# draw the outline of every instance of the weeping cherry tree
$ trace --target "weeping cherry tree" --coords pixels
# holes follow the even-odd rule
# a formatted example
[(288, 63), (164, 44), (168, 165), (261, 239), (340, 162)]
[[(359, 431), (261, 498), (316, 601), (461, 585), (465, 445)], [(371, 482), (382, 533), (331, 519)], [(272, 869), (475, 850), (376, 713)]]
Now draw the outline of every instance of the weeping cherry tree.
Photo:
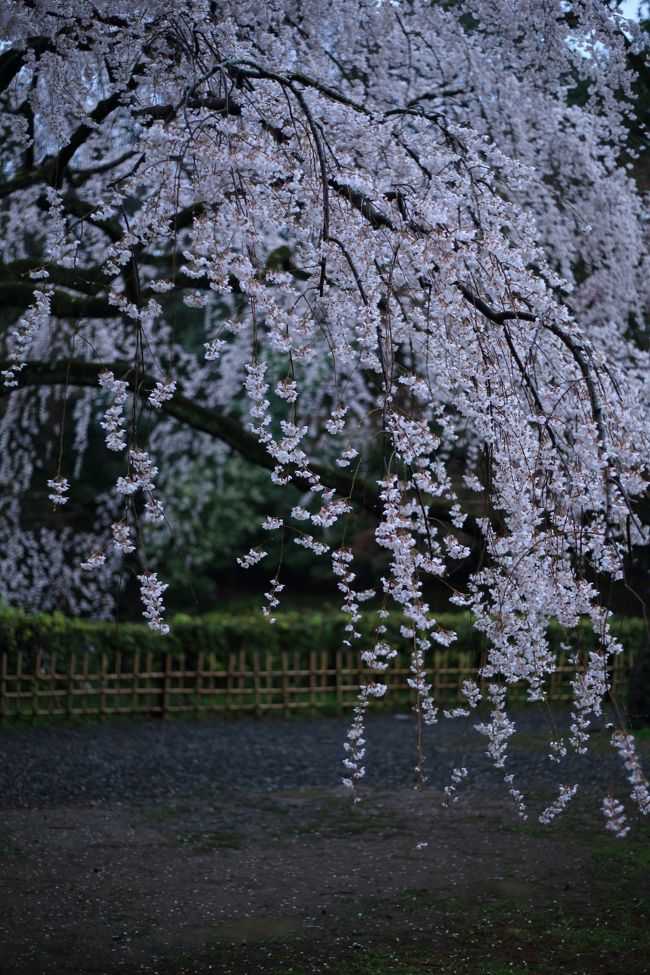
[[(224, 444), (267, 472), (274, 486), (296, 485), (303, 501), (260, 525), (260, 538), (277, 535), (330, 563), (348, 620), (347, 635), (368, 670), (346, 743), (346, 783), (353, 788), (364, 771), (364, 713), (386, 690), (383, 676), (396, 652), (386, 639), (385, 618), (397, 611), (405, 621), (418, 721), (433, 724), (441, 717), (427, 678), (427, 654), (454, 641), (427, 606), (423, 586), (481, 550), (466, 588), (449, 590), (452, 605), (469, 608), (489, 647), (478, 679), (464, 683), (465, 706), (446, 714), (467, 717), (485, 695), (490, 706), (478, 728), (520, 812), (526, 805), (507, 766), (507, 745), (515, 727), (506, 709), (509, 686), (524, 683), (530, 700), (544, 703), (557, 660), (546, 638), (550, 619), (570, 628), (587, 616), (598, 639), (573, 682), (573, 712), (569, 734), (551, 736), (550, 757), (561, 765), (568, 750), (586, 751), (590, 724), (602, 715), (612, 657), (622, 652), (594, 580), (622, 578), (626, 561), (649, 537), (637, 504), (648, 486), (650, 371), (643, 320), (650, 269), (643, 241), (644, 211), (632, 174), (633, 70), (645, 47), (640, 24), (624, 20), (614, 0), (401, 0), (236, 0), (69, 0), (64, 4), (8, 0), (0, 8), (1, 241), (2, 359), (0, 594), (8, 602), (45, 606), (50, 598), (74, 612), (110, 615), (111, 583), (126, 555), (135, 563), (147, 625), (166, 634), (163, 572), (150, 558), (154, 540), (175, 529), (171, 494), (195, 457), (218, 456)], [(97, 495), (94, 525), (81, 533), (57, 517), (44, 529), (25, 516), (25, 501), (41, 484), (62, 516), (89, 438), (99, 427), (118, 477)], [(359, 592), (344, 525), (360, 509), (375, 517), (374, 545), (386, 552), (388, 568), (372, 592)], [(627, 768), (633, 801), (648, 814), (650, 798), (630, 733), (612, 726), (612, 741)], [(269, 565), (265, 612), (271, 623), (283, 589), (281, 565)], [(364, 599), (375, 593), (381, 603), (374, 639), (358, 634)], [(621, 801), (610, 795), (602, 801), (608, 827), (620, 836), (628, 830)], [(545, 822), (561, 811), (578, 787), (570, 783), (541, 814)], [(262, 543), (238, 558), (245, 569), (266, 559)], [(450, 800), (467, 771), (459, 765), (446, 792)], [(198, 485), (194, 503), (208, 503), (211, 491)], [(182, 307), (192, 310), (192, 333), (183, 324)], [(73, 443), (76, 460), (61, 448), (65, 437)]]

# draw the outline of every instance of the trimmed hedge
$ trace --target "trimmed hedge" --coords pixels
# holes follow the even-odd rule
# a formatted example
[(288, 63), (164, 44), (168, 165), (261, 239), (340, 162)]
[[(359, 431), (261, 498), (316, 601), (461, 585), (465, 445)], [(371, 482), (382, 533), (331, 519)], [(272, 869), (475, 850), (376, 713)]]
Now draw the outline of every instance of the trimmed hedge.
[[(270, 626), (259, 613), (213, 614), (196, 618), (180, 615), (170, 620), (171, 631), (165, 638), (151, 631), (144, 624), (91, 622), (68, 618), (60, 614), (28, 614), (16, 609), (0, 609), (0, 652), (22, 652), (26, 661), (33, 658), (37, 652), (55, 653), (63, 660), (88, 650), (113, 656), (118, 650), (127, 662), (137, 652), (184, 654), (189, 661), (198, 653), (213, 653), (222, 658), (233, 652), (267, 651), (279, 654), (283, 651), (337, 651), (345, 639), (347, 618), (339, 612), (289, 611), (278, 613), (276, 623)], [(451, 661), (458, 652), (476, 653), (477, 665), (486, 640), (473, 626), (470, 613), (457, 613), (437, 617), (442, 628), (456, 630), (457, 639), (448, 650)], [(613, 630), (623, 643), (629, 664), (647, 650), (647, 636), (643, 620), (631, 618), (615, 620)], [(564, 642), (582, 653), (595, 647), (595, 637), (587, 622), (568, 632), (553, 623), (548, 630), (551, 644), (557, 651)], [(386, 620), (388, 631), (384, 639), (398, 649), (407, 649), (407, 641), (399, 635), (400, 618)], [(370, 638), (376, 619), (372, 613), (358, 629)]]
[[(243, 650), (247, 654), (257, 651), (281, 652), (285, 651), (304, 652), (339, 649), (347, 635), (345, 629), (347, 618), (340, 612), (288, 611), (276, 614), (276, 623), (270, 626), (260, 612), (222, 613), (193, 618), (182, 614), (170, 619), (171, 632), (164, 637), (152, 631), (144, 624), (91, 622), (64, 617), (60, 614), (29, 614), (13, 609), (0, 610), (0, 651), (23, 652), (27, 659), (39, 651), (54, 653), (63, 658), (89, 650), (111, 655), (120, 650), (126, 661), (137, 652), (184, 654), (190, 658), (198, 652), (225, 655)], [(479, 636), (473, 629), (469, 614), (440, 617), (442, 627), (456, 629), (463, 647), (480, 649)], [(388, 621), (388, 638), (396, 645), (404, 646), (406, 642), (399, 634), (400, 620)], [(371, 635), (375, 620), (370, 617), (362, 631)]]

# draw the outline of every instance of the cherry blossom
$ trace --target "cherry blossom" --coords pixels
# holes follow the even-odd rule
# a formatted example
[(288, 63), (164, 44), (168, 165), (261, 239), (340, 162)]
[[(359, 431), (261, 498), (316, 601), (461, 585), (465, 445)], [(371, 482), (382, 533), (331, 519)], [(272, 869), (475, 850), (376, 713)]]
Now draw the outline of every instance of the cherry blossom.
[[(96, 616), (111, 616), (110, 594), (124, 554), (137, 562), (145, 619), (164, 634), (163, 583), (149, 565), (148, 546), (182, 519), (173, 488), (187, 476), (188, 457), (223, 458), (225, 445), (266, 470), (274, 486), (296, 486), (302, 497), (282, 518), (266, 517), (259, 533), (276, 531), (331, 564), (348, 622), (345, 639), (375, 675), (383, 674), (396, 652), (385, 639), (385, 614), (400, 613), (419, 725), (467, 716), (481, 702), (480, 677), (490, 711), (476, 724), (519, 812), (527, 806), (508, 770), (508, 747), (517, 728), (506, 707), (513, 684), (544, 708), (557, 659), (546, 632), (552, 618), (569, 628), (590, 619), (596, 644), (578, 663), (567, 739), (551, 731), (551, 754), (559, 773), (568, 749), (584, 752), (594, 722), (606, 722), (612, 659), (622, 652), (593, 579), (624, 577), (626, 562), (649, 537), (634, 501), (648, 489), (650, 358), (643, 336), (650, 270), (644, 236), (647, 214), (634, 181), (635, 156), (628, 137), (634, 122), (631, 60), (648, 45), (641, 28), (604, 0), (406, 4), (368, 0), (346, 5), (329, 0), (186, 0), (69, 0), (63, 5), (16, 2), (0, 4), (1, 283), (13, 316), (1, 343), (0, 471), (10, 490), (0, 505), (0, 598), (29, 605), (36, 592)], [(36, 457), (54, 417), (80, 457), (98, 425), (119, 472), (98, 496), (93, 532), (76, 533), (61, 521), (69, 483), (59, 474), (47, 482), (61, 528), (35, 531), (21, 515), (21, 502), (44, 477)], [(427, 577), (444, 583), (465, 559), (471, 568), (468, 586), (450, 592), (451, 605), (469, 609), (488, 646), (480, 674), (463, 688), (468, 707), (440, 710), (426, 672), (433, 646), (450, 647), (456, 636), (439, 625), (425, 597)], [(372, 584), (383, 608), (371, 641), (360, 638), (364, 609), (345, 532), (350, 515), (363, 509), (375, 518), (374, 543), (385, 567)], [(373, 678), (363, 682), (347, 743), (345, 782), (355, 786), (363, 774), (365, 713), (388, 686)], [(629, 736), (613, 735), (641, 810), (647, 812), (647, 787)], [(603, 804), (610, 830), (625, 835), (618, 799)], [(282, 585), (279, 566), (265, 598), (271, 620)], [(561, 786), (543, 821), (560, 812), (575, 787)], [(261, 542), (237, 560), (246, 569), (267, 556)], [(454, 791), (467, 772), (458, 764), (449, 787)], [(210, 496), (197, 486), (197, 517)]]

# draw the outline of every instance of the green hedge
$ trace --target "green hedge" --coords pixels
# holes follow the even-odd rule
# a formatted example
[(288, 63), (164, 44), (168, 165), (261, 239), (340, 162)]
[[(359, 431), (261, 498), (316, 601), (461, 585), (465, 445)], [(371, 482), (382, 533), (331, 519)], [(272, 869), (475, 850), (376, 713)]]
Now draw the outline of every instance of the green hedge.
[[(123, 623), (99, 623), (67, 618), (60, 614), (27, 614), (18, 610), (0, 609), (0, 651), (21, 651), (30, 657), (40, 650), (66, 657), (72, 653), (81, 653), (87, 650), (112, 654), (119, 650), (127, 660), (135, 651), (192, 655), (210, 652), (221, 656), (242, 650), (248, 654), (257, 651), (283, 652), (288, 651), (337, 650), (347, 635), (345, 629), (347, 618), (339, 612), (287, 611), (276, 614), (277, 622), (270, 626), (260, 612), (220, 613), (193, 618), (182, 614), (170, 619), (171, 632), (163, 637), (150, 630), (145, 624)], [(439, 618), (443, 627), (456, 629), (463, 647), (480, 649), (479, 636), (473, 629), (470, 616), (458, 614)], [(388, 621), (388, 637), (394, 645), (406, 645), (399, 633), (400, 620)], [(361, 629), (370, 637), (376, 619), (370, 617)]]
[[(233, 652), (269, 651), (275, 654), (284, 651), (334, 651), (340, 648), (345, 637), (346, 618), (339, 612), (288, 611), (277, 614), (277, 622), (270, 626), (259, 612), (222, 613), (193, 618), (183, 615), (170, 619), (171, 633), (163, 637), (149, 630), (144, 624), (124, 623), (97, 623), (67, 618), (62, 615), (27, 614), (16, 609), (0, 609), (0, 651), (22, 652), (26, 659), (33, 658), (38, 651), (57, 654), (64, 659), (87, 650), (112, 655), (119, 650), (126, 661), (138, 652), (185, 654), (190, 659), (198, 653), (214, 653), (223, 658)], [(474, 652), (478, 661), (485, 644), (483, 636), (474, 629), (470, 615), (458, 613), (437, 617), (442, 628), (456, 630), (457, 640), (449, 649), (451, 660), (459, 652)], [(621, 640), (631, 661), (648, 645), (643, 620), (627, 618), (614, 621), (614, 631)], [(548, 630), (552, 645), (558, 649), (563, 642), (583, 652), (596, 645), (589, 623), (568, 632), (553, 624)], [(393, 646), (406, 648), (407, 641), (399, 635), (400, 618), (388, 620), (387, 641)], [(369, 613), (369, 617), (359, 628), (370, 638), (376, 619)]]

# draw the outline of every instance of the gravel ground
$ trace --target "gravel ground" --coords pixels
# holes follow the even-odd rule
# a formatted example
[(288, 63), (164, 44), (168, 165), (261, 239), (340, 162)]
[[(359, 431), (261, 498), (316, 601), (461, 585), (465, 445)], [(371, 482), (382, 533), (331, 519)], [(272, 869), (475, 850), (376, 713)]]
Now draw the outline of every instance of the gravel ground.
[[(348, 975), (379, 973), (474, 975), (509, 971), (539, 975), (648, 975), (645, 901), (646, 875), (638, 826), (626, 859), (620, 841), (605, 837), (598, 799), (613, 787), (623, 798), (629, 790), (605, 734), (595, 732), (590, 756), (568, 758), (560, 770), (548, 761), (543, 719), (529, 710), (516, 716), (521, 735), (508, 765), (520, 790), (531, 793), (530, 819), (522, 825), (501, 778), (484, 756), (485, 740), (471, 729), (464, 738), (458, 722), (444, 722), (426, 732), (428, 788), (414, 791), (417, 737), (410, 716), (379, 716), (368, 719), (366, 801), (355, 806), (339, 781), (347, 719), (176, 722), (110, 722), (103, 725), (4, 728), (0, 733), (0, 971), (12, 975)], [(579, 797), (557, 825), (540, 828), (535, 816), (561, 783), (581, 782)], [(461, 757), (472, 774), (457, 805), (443, 809), (439, 792)], [(581, 955), (575, 947), (575, 925), (584, 927)], [(632, 914), (616, 915), (619, 904), (628, 904)]]
[[(104, 725), (5, 728), (0, 731), (0, 807), (24, 807), (194, 795), (207, 797), (235, 793), (338, 786), (342, 772), (343, 743), (348, 725), (346, 717), (307, 720), (247, 719), (233, 721), (165, 722), (111, 722)], [(586, 756), (569, 755), (560, 768), (549, 761), (544, 741), (545, 721), (539, 713), (527, 710), (515, 716), (520, 738), (514, 736), (508, 766), (521, 790), (555, 790), (557, 783), (581, 782), (581, 792), (624, 788), (623, 769), (602, 731), (592, 734), (594, 749)], [(464, 788), (503, 792), (503, 782), (484, 754), (485, 740), (470, 727), (463, 736), (463, 720), (455, 719), (424, 730), (427, 784), (437, 790), (447, 785), (451, 768), (461, 761), (472, 773)], [(414, 785), (417, 752), (415, 727), (409, 715), (369, 717), (367, 725), (366, 785), (398, 790)], [(568, 715), (559, 715), (559, 727), (566, 726)]]

